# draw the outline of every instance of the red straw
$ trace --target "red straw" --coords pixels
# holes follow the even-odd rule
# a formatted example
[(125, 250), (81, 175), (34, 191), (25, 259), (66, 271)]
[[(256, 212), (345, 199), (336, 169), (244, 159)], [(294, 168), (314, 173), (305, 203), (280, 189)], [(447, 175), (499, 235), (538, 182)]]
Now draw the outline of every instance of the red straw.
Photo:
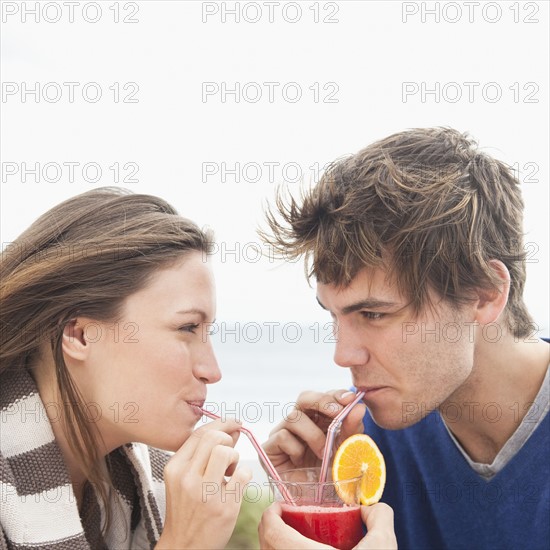
[(334, 418), (329, 427), (327, 433), (327, 437), (324, 449), (321, 470), (319, 479), (319, 483), (324, 483), (327, 477), (330, 459), (332, 453), (332, 449), (336, 433), (345, 418), (354, 406), (364, 397), (365, 392), (360, 391), (356, 396), (354, 400), (350, 403)]
[[(286, 503), (293, 505), (297, 504), (288, 492), (277, 471), (271, 462), (269, 458), (261, 446), (251, 432), (247, 428), (241, 427), (239, 431), (245, 434), (251, 442), (258, 454), (260, 459), (261, 460), (271, 476), (276, 482)], [(208, 411), (201, 409), (202, 413), (206, 416), (212, 419), (220, 419), (221, 417)]]

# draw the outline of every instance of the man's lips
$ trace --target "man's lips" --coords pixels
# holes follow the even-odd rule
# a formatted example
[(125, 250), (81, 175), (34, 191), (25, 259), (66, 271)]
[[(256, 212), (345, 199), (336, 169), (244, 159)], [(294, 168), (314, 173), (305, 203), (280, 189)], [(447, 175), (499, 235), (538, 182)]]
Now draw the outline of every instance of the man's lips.
[(366, 394), (382, 389), (386, 388), (389, 386), (378, 385), (374, 385), (372, 386), (356, 386), (357, 391), (362, 391)]

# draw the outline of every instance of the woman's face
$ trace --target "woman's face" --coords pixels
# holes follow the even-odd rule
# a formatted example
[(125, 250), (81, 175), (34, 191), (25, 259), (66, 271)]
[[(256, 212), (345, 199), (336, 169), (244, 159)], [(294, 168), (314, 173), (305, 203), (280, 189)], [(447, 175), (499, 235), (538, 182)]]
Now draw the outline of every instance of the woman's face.
[(90, 347), (85, 361), (71, 371), (88, 404), (88, 417), (96, 420), (107, 447), (114, 448), (124, 443), (135, 441), (168, 450), (176, 451), (190, 435), (201, 414), (198, 409), (207, 397), (207, 384), (218, 382), (221, 376), (208, 334), (208, 324), (213, 322), (215, 314), (215, 292), (213, 276), (209, 265), (200, 252), (192, 252), (172, 267), (158, 271), (147, 286), (126, 299), (121, 317), (114, 323), (100, 323), (88, 320), (84, 332)]

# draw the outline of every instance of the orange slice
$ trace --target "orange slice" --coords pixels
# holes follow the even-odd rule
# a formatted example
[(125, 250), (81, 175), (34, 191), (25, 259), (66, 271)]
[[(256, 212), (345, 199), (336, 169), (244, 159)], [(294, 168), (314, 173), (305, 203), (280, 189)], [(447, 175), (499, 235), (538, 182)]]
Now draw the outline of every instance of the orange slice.
[[(361, 477), (359, 492), (359, 499), (362, 505), (370, 505), (379, 501), (382, 495), (386, 479), (386, 470), (384, 458), (374, 441), (367, 434), (356, 434), (346, 439), (340, 446), (335, 455), (332, 470), (333, 481), (341, 481)], [(335, 485), (339, 495), (345, 503), (355, 503), (355, 493), (358, 489), (350, 484), (343, 483)]]

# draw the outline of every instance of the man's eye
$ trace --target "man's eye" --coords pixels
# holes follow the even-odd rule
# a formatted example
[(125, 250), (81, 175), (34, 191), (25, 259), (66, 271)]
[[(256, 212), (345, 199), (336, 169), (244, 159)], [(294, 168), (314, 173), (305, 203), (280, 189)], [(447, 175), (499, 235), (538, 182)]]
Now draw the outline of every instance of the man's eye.
[(381, 319), (384, 315), (383, 313), (367, 311), (362, 311), (361, 314), (363, 318), (371, 320), (377, 320)]
[(197, 329), (199, 328), (199, 324), (188, 324), (182, 326), (177, 329), (181, 332), (186, 332), (190, 333), (195, 334)]

